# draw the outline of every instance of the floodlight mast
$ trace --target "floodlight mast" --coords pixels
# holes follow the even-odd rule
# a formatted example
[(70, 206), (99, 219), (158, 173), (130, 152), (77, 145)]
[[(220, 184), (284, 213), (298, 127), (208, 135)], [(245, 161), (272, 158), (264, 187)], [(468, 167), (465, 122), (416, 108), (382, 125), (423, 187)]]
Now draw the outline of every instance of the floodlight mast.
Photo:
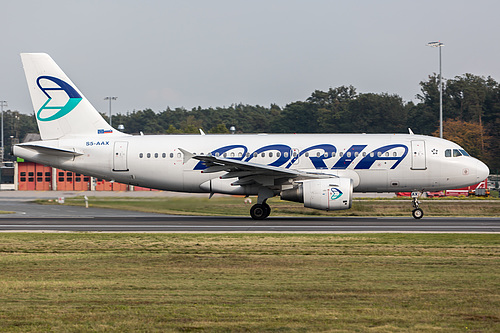
[(437, 47), (439, 50), (439, 82), (440, 102), (440, 111), (439, 115), (440, 119), (440, 138), (443, 138), (443, 115), (442, 96), (442, 92), (443, 88), (442, 83), (442, 75), (441, 54), (441, 47), (445, 44), (439, 41), (437, 42), (430, 42), (426, 45), (432, 47)]
[(114, 96), (108, 96), (103, 99), (105, 100), (109, 100), (109, 118), (110, 126), (112, 126), (112, 121), (111, 104), (112, 100), (116, 100), (118, 98)]

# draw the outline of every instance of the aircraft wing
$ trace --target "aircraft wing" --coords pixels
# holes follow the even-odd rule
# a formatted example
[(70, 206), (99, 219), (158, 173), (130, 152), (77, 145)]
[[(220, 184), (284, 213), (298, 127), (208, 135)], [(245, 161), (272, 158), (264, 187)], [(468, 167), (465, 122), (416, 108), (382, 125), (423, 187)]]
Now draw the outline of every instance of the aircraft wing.
[[(272, 166), (226, 158), (204, 155), (195, 155), (181, 148), (178, 149), (184, 154), (184, 164), (191, 158), (204, 162), (207, 167), (207, 169), (201, 171), (204, 173), (227, 172), (220, 179), (239, 178), (233, 185), (247, 185), (259, 183), (265, 186), (271, 186), (277, 183), (283, 183), (291, 178), (295, 179), (330, 178), (336, 178), (336, 175), (314, 172), (308, 172)], [(280, 179), (286, 180), (280, 182)]]

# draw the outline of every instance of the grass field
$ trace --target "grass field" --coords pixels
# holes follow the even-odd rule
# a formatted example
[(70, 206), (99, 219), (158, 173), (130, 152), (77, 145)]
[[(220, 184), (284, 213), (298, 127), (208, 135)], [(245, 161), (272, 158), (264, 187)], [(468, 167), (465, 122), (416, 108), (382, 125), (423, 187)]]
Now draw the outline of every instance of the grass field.
[(362, 234), (338, 235), (316, 234), (192, 234), (2, 233), (0, 237), (0, 332), (82, 332), (91, 331), (140, 332), (201, 331), (232, 332), (306, 332), (313, 331), (356, 332), (500, 332), (500, 237), (495, 234)]
[[(214, 215), (249, 216), (250, 205), (244, 205), (242, 197), (223, 197), (210, 199), (197, 197), (153, 197), (149, 198), (97, 197), (89, 197), (90, 207), (98, 207), (170, 214)], [(303, 204), (284, 201), (275, 198), (267, 200), (272, 209), (271, 216), (299, 216), (307, 215), (330, 216), (411, 216), (412, 205), (410, 199), (394, 200), (389, 199), (381, 200), (370, 199), (353, 201), (353, 207), (348, 210), (328, 212), (305, 208)], [(450, 200), (428, 199), (422, 200), (421, 207), (427, 216), (500, 216), (500, 200)], [(66, 204), (84, 206), (84, 201), (83, 197), (65, 199)], [(38, 200), (37, 203), (48, 204), (56, 204), (55, 201)]]

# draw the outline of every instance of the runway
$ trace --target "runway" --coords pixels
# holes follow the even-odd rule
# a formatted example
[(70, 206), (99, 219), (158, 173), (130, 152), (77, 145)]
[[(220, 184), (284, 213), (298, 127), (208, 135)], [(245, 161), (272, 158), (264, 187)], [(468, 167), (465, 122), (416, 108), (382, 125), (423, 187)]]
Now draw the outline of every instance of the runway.
[(445, 232), (500, 233), (500, 220), (495, 218), (428, 218), (417, 221), (409, 217), (405, 218), (386, 217), (380, 218), (374, 217), (310, 218), (280, 217), (270, 218), (264, 221), (256, 221), (246, 217), (210, 217), (188, 216), (160, 216), (156, 217), (144, 216), (136, 216), (132, 217), (97, 217), (93, 218), (85, 217), (61, 218), (0, 218), (0, 231), (75, 231), (98, 232)]
[(273, 232), (441, 232), (500, 233), (500, 217), (490, 218), (425, 217), (419, 221), (409, 217), (272, 217), (262, 221), (256, 221), (248, 217), (181, 216), (124, 211), (120, 210), (52, 205), (39, 205), (27, 202), (9, 201), (0, 201), (0, 210), (10, 211), (14, 214), (0, 214), (0, 231), (73, 231), (96, 232)]

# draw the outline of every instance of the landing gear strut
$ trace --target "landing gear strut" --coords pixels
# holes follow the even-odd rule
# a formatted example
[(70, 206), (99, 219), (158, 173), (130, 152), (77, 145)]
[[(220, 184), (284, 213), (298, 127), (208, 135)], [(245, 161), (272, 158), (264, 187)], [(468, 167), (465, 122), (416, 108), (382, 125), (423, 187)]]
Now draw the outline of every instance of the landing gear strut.
[(420, 202), (418, 200), (422, 193), (423, 192), (412, 192), (411, 195), (412, 199), (412, 203), (414, 208), (412, 212), (412, 216), (416, 219), (420, 219), (422, 218), (424, 214), (422, 209), (418, 207)]

